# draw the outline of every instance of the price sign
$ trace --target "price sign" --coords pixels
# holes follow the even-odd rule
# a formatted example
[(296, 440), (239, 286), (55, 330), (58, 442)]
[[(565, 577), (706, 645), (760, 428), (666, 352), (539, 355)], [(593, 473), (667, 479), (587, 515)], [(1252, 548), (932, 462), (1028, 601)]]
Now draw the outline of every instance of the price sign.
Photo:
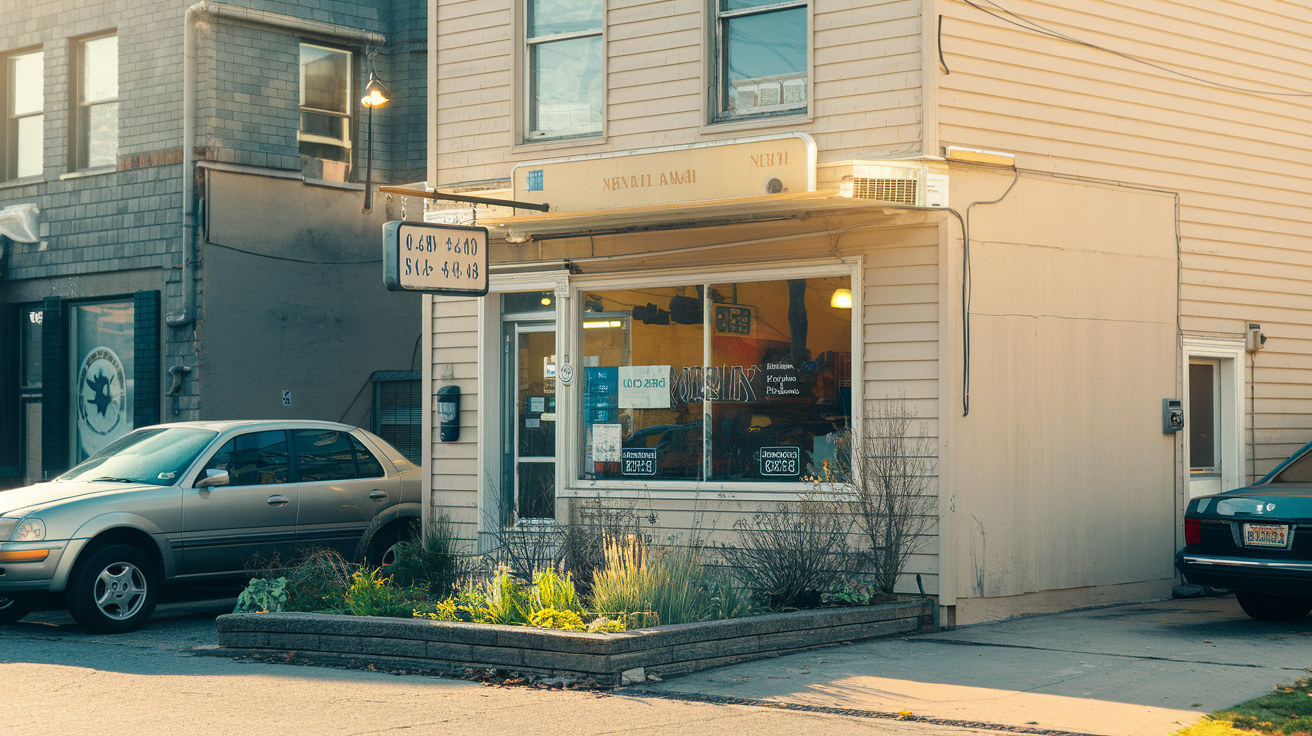
[(383, 230), (384, 282), (389, 290), (398, 291), (406, 290), (453, 296), (482, 296), (488, 293), (488, 233), (487, 228), (394, 221), (385, 224)]
[(653, 476), (657, 474), (657, 448), (622, 448), (621, 452), (622, 470), (622, 475)]

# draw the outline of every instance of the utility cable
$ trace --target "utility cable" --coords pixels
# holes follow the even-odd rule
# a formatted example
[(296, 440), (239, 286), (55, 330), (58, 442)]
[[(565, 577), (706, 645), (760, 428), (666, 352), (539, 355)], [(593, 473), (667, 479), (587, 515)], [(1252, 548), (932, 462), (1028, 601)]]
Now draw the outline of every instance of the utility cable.
[(962, 316), (963, 322), (963, 381), (962, 385), (963, 417), (969, 415), (969, 406), (971, 347), (970, 310), (972, 287), (970, 251), (970, 212), (977, 205), (989, 205), (998, 203), (1005, 199), (1016, 184), (1019, 178), (1020, 170), (1014, 170), (1013, 180), (1001, 196), (993, 200), (972, 202), (966, 207), (964, 220), (962, 224), (963, 230)]
[(1162, 64), (1138, 57), (1052, 30), (1008, 10), (993, 0), (983, 0), (999, 10), (1001, 14), (993, 11), (971, 0), (960, 1), (992, 17), (1025, 30), (1114, 55), (1130, 61), (1152, 67), (1170, 74), (1215, 87), (1248, 94), (1294, 97), (1312, 97), (1312, 93), (1304, 92), (1286, 92), (1254, 89), (1230, 85), (1176, 70)]
[(379, 263), (383, 262), (381, 258), (376, 259), (353, 261), (324, 261), (300, 259), (261, 253), (215, 242), (206, 240), (205, 244), (224, 249), (258, 257), (281, 261), (313, 265), (361, 265)]

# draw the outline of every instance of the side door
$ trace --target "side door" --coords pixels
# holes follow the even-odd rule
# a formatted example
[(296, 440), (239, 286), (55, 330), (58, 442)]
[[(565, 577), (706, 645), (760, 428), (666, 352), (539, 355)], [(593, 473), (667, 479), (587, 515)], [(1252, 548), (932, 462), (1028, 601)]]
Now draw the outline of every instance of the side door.
[(350, 560), (365, 530), (379, 511), (400, 501), (400, 481), (395, 472), (388, 473), (385, 465), (348, 432), (329, 429), (298, 429), (292, 431), (299, 476), (300, 507), (297, 522), (297, 545), (299, 549), (332, 548)]
[[(184, 489), (182, 506), (183, 536), (182, 575), (206, 575), (241, 572), (258, 556), (266, 561), (276, 556), (286, 563), (295, 554), (295, 528), (298, 505), (298, 486), (291, 481), (288, 432), (284, 430), (246, 432), (229, 439), (208, 459), (190, 487)], [(227, 485), (196, 488), (194, 484), (212, 471), (228, 471), (230, 481)]]

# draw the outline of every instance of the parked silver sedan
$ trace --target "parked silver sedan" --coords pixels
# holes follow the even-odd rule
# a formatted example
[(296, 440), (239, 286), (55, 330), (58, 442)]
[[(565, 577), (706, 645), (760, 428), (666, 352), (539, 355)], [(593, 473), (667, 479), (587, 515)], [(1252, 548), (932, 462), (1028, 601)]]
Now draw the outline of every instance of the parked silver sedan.
[(72, 616), (88, 630), (109, 633), (134, 630), (152, 614), (160, 585), (240, 577), (254, 557), (290, 559), (306, 548), (332, 548), (351, 558), (380, 565), (420, 518), (420, 469), (389, 444), (367, 431), (337, 423), (310, 421), (215, 421), (160, 425), (135, 430), (51, 482), (0, 492), (0, 623), (16, 622), (30, 610), (35, 594), (63, 593)]

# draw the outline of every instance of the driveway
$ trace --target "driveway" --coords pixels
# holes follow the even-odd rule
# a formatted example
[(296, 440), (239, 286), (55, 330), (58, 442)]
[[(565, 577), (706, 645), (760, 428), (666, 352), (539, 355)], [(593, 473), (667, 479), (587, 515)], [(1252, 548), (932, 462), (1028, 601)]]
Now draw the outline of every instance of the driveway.
[(762, 702), (824, 712), (906, 712), (939, 725), (988, 724), (1025, 731), (1054, 730), (1091, 734), (1162, 736), (1200, 719), (1201, 715), (1270, 692), (1275, 686), (1309, 676), (1312, 666), (1312, 617), (1294, 625), (1257, 622), (1245, 616), (1232, 596), (1115, 606), (960, 627), (949, 631), (827, 648), (693, 674), (639, 689), (672, 697), (703, 697), (714, 702)]

